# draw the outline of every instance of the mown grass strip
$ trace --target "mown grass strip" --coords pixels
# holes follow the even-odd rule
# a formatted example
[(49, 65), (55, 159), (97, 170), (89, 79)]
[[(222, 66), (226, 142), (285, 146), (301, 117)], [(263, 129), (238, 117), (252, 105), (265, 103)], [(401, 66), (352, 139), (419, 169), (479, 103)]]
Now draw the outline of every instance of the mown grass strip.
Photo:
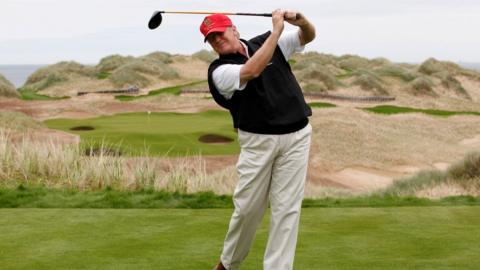
[(197, 81), (185, 84), (174, 86), (159, 89), (150, 91), (147, 95), (132, 96), (126, 95), (119, 95), (115, 96), (115, 98), (121, 101), (129, 101), (138, 99), (157, 95), (161, 94), (165, 94), (180, 95), (182, 88), (199, 84), (207, 82), (204, 80), (200, 80), (202, 81)]
[[(41, 187), (26, 187), (22, 185), (15, 189), (0, 189), (0, 208), (121, 208), (125, 209), (148, 208), (190, 208), (194, 209), (207, 208), (233, 208), (231, 195), (217, 195), (212, 192), (202, 192), (191, 194), (184, 194), (176, 192), (156, 191), (151, 189), (135, 191), (122, 191), (110, 189), (95, 191), (87, 191), (52, 189)], [(302, 208), (315, 208), (320, 207), (324, 208), (337, 207), (343, 208), (356, 207), (384, 207), (417, 206), (421, 207), (436, 206), (480, 205), (480, 197), (466, 196), (458, 196), (446, 197), (439, 200), (432, 200), (424, 198), (393, 196), (389, 195), (372, 195), (366, 196), (341, 198), (304, 199)]]
[(308, 105), (313, 108), (327, 108), (338, 107), (334, 104), (323, 102), (311, 102), (313, 103), (309, 103)]
[(26, 100), (55, 100), (68, 99), (71, 97), (53, 97), (39, 94), (31, 90), (23, 88), (24, 89), (19, 89), (18, 92), (20, 93), (21, 99)]
[(406, 113), (422, 113), (435, 116), (447, 117), (455, 115), (480, 115), (480, 112), (466, 111), (449, 111), (443, 110), (425, 109), (421, 109), (406, 107), (401, 107), (389, 105), (383, 105), (369, 108), (364, 108), (364, 110), (376, 113), (389, 115), (393, 114)]

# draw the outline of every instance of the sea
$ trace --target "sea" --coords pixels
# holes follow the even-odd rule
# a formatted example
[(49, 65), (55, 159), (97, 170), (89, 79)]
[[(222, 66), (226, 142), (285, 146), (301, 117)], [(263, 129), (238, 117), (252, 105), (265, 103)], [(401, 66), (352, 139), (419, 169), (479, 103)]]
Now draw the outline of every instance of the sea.
[(459, 62), (458, 64), (463, 67), (469, 69), (473, 69), (479, 71), (480, 71), (480, 63), (463, 62)]
[(0, 74), (1, 74), (5, 77), (17, 88), (21, 87), (26, 81), (29, 75), (33, 73), (38, 69), (46, 65), (0, 65)]

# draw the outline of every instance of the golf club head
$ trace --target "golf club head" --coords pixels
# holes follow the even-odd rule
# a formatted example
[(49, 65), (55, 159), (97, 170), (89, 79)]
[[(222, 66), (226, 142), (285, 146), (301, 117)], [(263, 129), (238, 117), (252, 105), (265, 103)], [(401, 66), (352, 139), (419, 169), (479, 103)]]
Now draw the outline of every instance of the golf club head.
[(155, 29), (161, 24), (162, 20), (162, 16), (161, 11), (155, 11), (149, 21), (148, 24), (149, 29), (153, 30)]

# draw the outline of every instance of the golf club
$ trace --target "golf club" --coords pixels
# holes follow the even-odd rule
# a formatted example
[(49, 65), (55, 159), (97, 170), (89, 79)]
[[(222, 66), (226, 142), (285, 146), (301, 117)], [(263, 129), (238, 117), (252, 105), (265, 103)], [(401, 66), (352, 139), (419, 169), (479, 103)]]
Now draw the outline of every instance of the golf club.
[[(272, 13), (243, 13), (221, 12), (215, 12), (193, 11), (155, 11), (150, 19), (148, 23), (148, 27), (152, 30), (157, 28), (162, 22), (162, 13), (181, 14), (217, 14), (232, 15), (253, 16), (272, 17)], [(297, 13), (297, 15), (296, 19), (300, 19), (300, 14)]]

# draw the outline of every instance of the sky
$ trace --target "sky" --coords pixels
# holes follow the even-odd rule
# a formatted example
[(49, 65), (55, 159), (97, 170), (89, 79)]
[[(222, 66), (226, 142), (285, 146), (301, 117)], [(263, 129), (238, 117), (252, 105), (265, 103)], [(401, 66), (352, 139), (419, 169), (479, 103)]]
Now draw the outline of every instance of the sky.
[[(306, 50), (338, 55), (354, 54), (369, 58), (384, 57), (396, 62), (419, 63), (430, 57), (457, 62), (480, 62), (480, 34), (480, 0), (399, 0), (395, 1), (375, 0), (248, 0), (244, 1), (226, 0), (184, 0), (180, 1), (134, 0), (0, 0), (0, 65), (15, 64), (51, 64), (61, 61), (71, 60), (86, 64), (97, 64), (102, 57), (114, 54), (140, 56), (156, 51), (184, 54), (190, 54), (203, 49), (210, 49), (209, 45), (204, 43), (199, 27), (204, 15), (188, 15), (164, 14), (161, 27), (152, 31), (147, 28), (147, 23), (154, 10), (191, 11), (257, 12), (266, 13), (277, 8), (295, 10), (303, 13), (316, 28), (317, 36), (313, 42), (307, 45)], [(271, 18), (232, 16), (232, 20), (239, 30), (242, 38), (248, 39), (271, 29)], [(295, 29), (294, 25), (286, 25), (287, 30)]]

